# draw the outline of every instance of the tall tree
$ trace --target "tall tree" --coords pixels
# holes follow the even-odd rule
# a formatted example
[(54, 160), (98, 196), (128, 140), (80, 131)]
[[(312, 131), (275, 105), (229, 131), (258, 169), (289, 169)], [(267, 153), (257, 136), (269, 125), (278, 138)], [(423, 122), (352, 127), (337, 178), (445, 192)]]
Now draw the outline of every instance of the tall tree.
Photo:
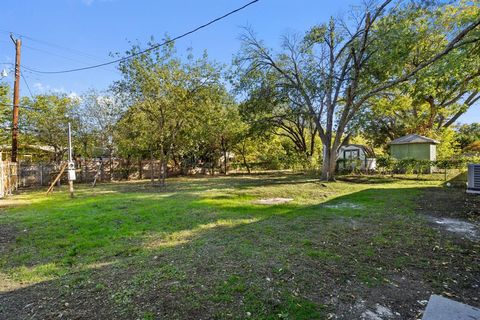
[[(384, 144), (387, 139), (393, 139), (408, 133), (415, 133), (438, 136), (455, 122), (463, 114), (480, 99), (480, 42), (472, 42), (458, 48), (440, 59), (429, 67), (420, 71), (407, 81), (389, 90), (369, 101), (370, 105), (365, 114), (363, 127), (372, 139), (379, 145)], [(464, 1), (452, 5), (442, 6), (432, 10), (421, 8), (414, 10), (405, 10), (389, 17), (394, 22), (402, 38), (409, 36), (412, 43), (410, 52), (404, 61), (393, 60), (386, 54), (383, 61), (377, 60), (378, 65), (373, 68), (382, 69), (386, 63), (393, 65), (401, 64), (392, 70), (398, 75), (403, 71), (402, 64), (406, 63), (410, 66), (414, 67), (437, 52), (448, 43), (445, 31), (451, 25), (461, 26), (466, 21), (472, 20), (480, 15), (480, 6)], [(420, 30), (411, 37), (409, 28), (413, 24)], [(392, 21), (381, 21), (383, 25)], [(432, 18), (438, 23), (432, 24)]]
[(470, 124), (465, 124), (459, 125), (455, 127), (456, 135), (456, 139), (461, 149), (466, 150), (476, 142), (478, 148), (478, 143), (480, 143), (480, 123), (472, 123)]
[[(332, 18), (329, 23), (312, 28), (301, 41), (289, 41), (283, 44), (281, 53), (276, 54), (257, 39), (253, 32), (249, 31), (242, 36), (243, 47), (238, 60), (243, 67), (239, 70), (244, 78), (260, 70), (271, 70), (275, 75), (276, 86), (286, 88), (293, 92), (297, 104), (303, 106), (304, 110), (314, 117), (317, 130), (323, 146), (322, 180), (334, 180), (337, 150), (350, 136), (350, 126), (366, 107), (369, 100), (391, 88), (410, 79), (422, 70), (464, 45), (479, 41), (478, 33), (480, 17), (458, 24), (450, 25), (444, 35), (449, 41), (437, 51), (419, 61), (414, 67), (404, 63), (391, 65), (396, 68), (400, 68), (400, 73), (394, 72), (389, 64), (382, 65), (383, 69), (373, 68), (379, 65), (378, 60), (384, 60), (386, 56), (397, 61), (407, 61), (413, 45), (412, 41), (399, 36), (396, 22), (379, 24), (395, 14), (399, 5), (402, 10), (415, 10), (415, 7), (405, 7), (401, 1), (395, 2), (388, 0), (352, 13), (350, 20), (344, 21)], [(415, 26), (410, 26), (410, 31), (414, 36), (418, 31)]]
[(33, 143), (41, 144), (52, 147), (54, 151), (54, 161), (61, 161), (67, 150), (68, 142), (67, 136), (68, 130), (68, 123), (71, 123), (74, 132), (78, 124), (73, 112), (79, 106), (79, 100), (74, 98), (69, 97), (65, 94), (59, 94), (53, 93), (51, 94), (36, 95), (33, 99), (25, 98), (22, 103), (26, 107), (23, 113), (21, 129), (25, 135), (29, 136)]
[(96, 147), (99, 148), (106, 149), (111, 158), (114, 149), (113, 135), (116, 123), (118, 122), (124, 111), (123, 105), (118, 97), (108, 91), (101, 92), (94, 90), (90, 90), (82, 95), (81, 100), (82, 103), (80, 108), (82, 123), (87, 129), (91, 133), (95, 136)]
[[(165, 186), (165, 180), (168, 162), (188, 135), (202, 117), (202, 113), (211, 93), (216, 91), (211, 87), (215, 87), (219, 84), (220, 73), (217, 65), (210, 63), (206, 54), (195, 60), (190, 54), (186, 62), (175, 56), (174, 46), (169, 45), (148, 53), (144, 53), (131, 60), (123, 61), (120, 65), (120, 69), (123, 74), (123, 79), (116, 84), (116, 91), (127, 97), (127, 102), (131, 105), (129, 114), (142, 114), (134, 117), (146, 121), (147, 125), (143, 127), (148, 131), (138, 137), (146, 137), (147, 147), (153, 156), (158, 156), (160, 160), (160, 175), (159, 180), (160, 186)], [(140, 50), (138, 46), (134, 46), (128, 53), (138, 53)]]
[[(258, 133), (268, 134), (269, 133), (284, 137), (293, 143), (294, 148), (303, 164), (310, 163), (314, 154), (317, 131), (314, 118), (309, 113), (305, 111), (295, 92), (284, 86), (277, 86), (274, 80), (276, 76), (276, 70), (260, 69), (255, 72), (251, 72), (249, 76), (241, 78), (237, 86), (237, 91), (247, 91), (249, 94), (248, 98), (240, 105), (240, 111), (243, 119), (252, 125)], [(288, 46), (291, 42), (289, 38), (285, 36), (284, 43)]]

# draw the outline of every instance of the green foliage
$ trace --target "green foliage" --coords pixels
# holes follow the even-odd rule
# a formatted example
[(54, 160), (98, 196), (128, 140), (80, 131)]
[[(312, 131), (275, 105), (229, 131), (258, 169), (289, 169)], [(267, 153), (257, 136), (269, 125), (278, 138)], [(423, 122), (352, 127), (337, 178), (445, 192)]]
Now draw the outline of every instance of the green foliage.
[[(377, 146), (383, 145), (389, 140), (411, 133), (429, 136), (443, 136), (445, 129), (451, 127), (459, 117), (473, 105), (480, 95), (477, 89), (480, 83), (480, 65), (478, 41), (478, 30), (470, 33), (467, 37), (472, 43), (468, 42), (431, 65), (417, 73), (410, 79), (390, 89), (387, 94), (372, 97), (369, 109), (359, 120), (367, 135)], [(433, 56), (446, 45), (452, 33), (457, 31), (460, 26), (473, 22), (480, 14), (478, 3), (467, 1), (456, 1), (452, 3), (433, 2), (422, 4), (411, 4), (405, 7), (400, 7), (378, 22), (378, 31), (385, 35), (375, 43), (375, 50), (382, 54), (376, 59), (372, 59), (368, 67), (373, 74), (380, 79), (389, 78), (396, 74), (402, 74), (418, 66), (419, 62)], [(449, 136), (442, 140), (444, 144), (440, 146), (441, 157), (450, 157), (455, 151)]]
[[(171, 46), (140, 55), (134, 59), (122, 62), (120, 68), (125, 77), (115, 85), (114, 90), (128, 108), (117, 124), (114, 136), (120, 152), (123, 156), (148, 157), (159, 157), (164, 168), (169, 161), (185, 169), (200, 163), (206, 168), (213, 170), (221, 157), (229, 154), (247, 129), (240, 119), (232, 97), (228, 93), (222, 81), (222, 67), (209, 60), (206, 54), (196, 60), (191, 54), (186, 61), (175, 54), (174, 47)], [(134, 46), (130, 52), (138, 52), (140, 47)]]
[(376, 163), (378, 168), (381, 169), (382, 172), (391, 171), (393, 170), (395, 160), (388, 155), (384, 155), (376, 158)]
[(74, 112), (79, 106), (79, 99), (69, 97), (65, 94), (50, 93), (50, 94), (36, 95), (33, 99), (27, 98), (22, 99), (22, 104), (27, 106), (20, 118), (20, 129), (23, 137), (21, 144), (32, 143), (52, 147), (54, 151), (54, 155), (53, 160), (58, 161), (62, 160), (67, 149), (68, 143), (67, 135), (68, 131), (68, 123), (71, 123), (72, 131), (75, 132), (79, 125), (79, 119), (75, 117)]
[(439, 130), (436, 135), (433, 135), (433, 138), (441, 142), (437, 146), (437, 158), (442, 159), (448, 159), (460, 153), (461, 150), (457, 141), (455, 131), (451, 128), (444, 128), (446, 129)]
[(0, 133), (0, 145), (4, 145), (11, 140), (11, 130), (12, 106), (10, 96), (10, 89), (8, 85), (4, 83), (0, 83), (0, 124), (1, 128)]
[(412, 174), (413, 173), (429, 173), (431, 168), (444, 169), (456, 169), (465, 170), (468, 163), (476, 163), (480, 161), (480, 157), (470, 156), (458, 156), (453, 158), (436, 160), (435, 161), (411, 159), (412, 158), (398, 160), (387, 156), (377, 157), (377, 166), (382, 173), (391, 172)]
[(352, 172), (356, 172), (360, 171), (362, 160), (360, 159), (355, 158), (347, 159), (342, 158), (337, 160), (337, 164), (336, 165), (340, 172), (343, 173)]
[(472, 123), (470, 124), (465, 124), (459, 125), (455, 127), (456, 135), (455, 133), (455, 138), (459, 146), (462, 150), (466, 149), (475, 142), (480, 141), (480, 123)]
[(101, 92), (94, 90), (90, 90), (81, 96), (81, 104), (75, 111), (75, 116), (78, 120), (78, 127), (75, 133), (76, 150), (76, 154), (85, 157), (112, 157), (116, 147), (114, 138), (116, 125), (124, 112), (124, 108), (121, 100), (110, 92)]

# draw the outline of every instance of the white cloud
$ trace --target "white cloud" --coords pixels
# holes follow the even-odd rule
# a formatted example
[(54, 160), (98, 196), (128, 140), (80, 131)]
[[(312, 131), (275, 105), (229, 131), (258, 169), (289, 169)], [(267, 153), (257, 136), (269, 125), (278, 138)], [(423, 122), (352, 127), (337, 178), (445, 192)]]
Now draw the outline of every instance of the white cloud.
[(49, 90), (50, 86), (46, 86), (43, 84), (39, 82), (37, 82), (33, 84), (33, 86), (36, 90), (40, 92), (44, 92), (48, 90)]
[(40, 94), (47, 93), (52, 93), (65, 94), (70, 98), (81, 100), (80, 96), (77, 92), (73, 91), (68, 91), (63, 87), (51, 87), (50, 85), (41, 83), (42, 82), (37, 82), (33, 84), (33, 88)]

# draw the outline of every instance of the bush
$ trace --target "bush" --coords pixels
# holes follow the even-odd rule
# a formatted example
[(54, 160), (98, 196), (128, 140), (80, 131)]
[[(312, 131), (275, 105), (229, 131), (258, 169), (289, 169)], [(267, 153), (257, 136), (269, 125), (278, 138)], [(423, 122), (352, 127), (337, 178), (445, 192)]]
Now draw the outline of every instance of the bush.
[(383, 173), (392, 171), (394, 166), (394, 159), (392, 158), (388, 155), (384, 156), (381, 156), (376, 159), (376, 164), (379, 169), (381, 169), (382, 174)]
[(361, 169), (362, 161), (363, 160), (357, 159), (338, 159), (336, 163), (337, 169), (339, 171), (345, 173), (349, 173), (358, 171)]
[(396, 172), (403, 173), (413, 173), (415, 170), (417, 166), (417, 160), (409, 158), (405, 158), (407, 159), (403, 159), (395, 161), (394, 171)]

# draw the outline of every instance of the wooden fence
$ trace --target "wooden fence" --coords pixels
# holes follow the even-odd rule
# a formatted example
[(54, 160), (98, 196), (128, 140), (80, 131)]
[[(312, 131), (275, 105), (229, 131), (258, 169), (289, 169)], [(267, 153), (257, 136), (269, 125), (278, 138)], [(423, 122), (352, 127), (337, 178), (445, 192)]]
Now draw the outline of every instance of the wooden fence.
[[(149, 179), (153, 176), (156, 180), (160, 175), (160, 160), (154, 160), (130, 161), (126, 159), (78, 159), (75, 161), (76, 169), (76, 183), (92, 183), (97, 175), (97, 182), (103, 182), (129, 180)], [(62, 163), (47, 163), (24, 161), (18, 163), (12, 163), (8, 161), (0, 161), (1, 165), (0, 194), (0, 198), (12, 193), (19, 187), (37, 187), (50, 185), (60, 171)], [(208, 166), (189, 168), (173, 168), (169, 166), (167, 169), (167, 176), (182, 174), (211, 174)], [(67, 174), (62, 176), (59, 182), (61, 184), (67, 183)]]
[[(94, 181), (96, 175), (98, 175), (97, 181), (103, 182), (127, 180), (148, 179), (152, 177), (158, 178), (160, 174), (160, 163), (158, 160), (152, 161), (148, 160), (131, 162), (123, 159), (119, 159), (85, 160), (83, 159), (75, 162), (76, 166), (76, 178), (78, 183), (90, 183)], [(44, 163), (22, 162), (19, 165), (19, 181), (18, 183), (20, 187), (48, 186), (53, 181), (60, 171), (62, 164)], [(66, 183), (66, 175), (63, 176), (59, 183)], [(168, 171), (169, 175), (175, 174), (170, 168)]]
[(14, 191), (18, 188), (18, 177), (17, 164), (9, 161), (4, 161), (0, 160), (0, 198), (3, 198), (9, 195), (12, 195)]

